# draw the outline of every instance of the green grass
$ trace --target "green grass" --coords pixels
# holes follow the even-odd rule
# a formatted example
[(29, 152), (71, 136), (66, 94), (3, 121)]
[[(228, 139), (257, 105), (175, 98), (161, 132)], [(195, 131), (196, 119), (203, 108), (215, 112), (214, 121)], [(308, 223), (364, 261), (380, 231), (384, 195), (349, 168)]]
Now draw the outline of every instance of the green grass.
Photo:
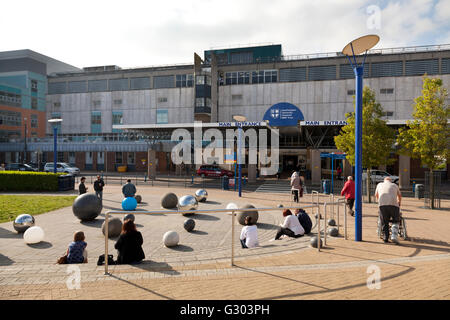
[(26, 214), (37, 215), (72, 205), (76, 196), (47, 196), (25, 195), (0, 195), (0, 223), (2, 222), (13, 221), (18, 215), (26, 213)]

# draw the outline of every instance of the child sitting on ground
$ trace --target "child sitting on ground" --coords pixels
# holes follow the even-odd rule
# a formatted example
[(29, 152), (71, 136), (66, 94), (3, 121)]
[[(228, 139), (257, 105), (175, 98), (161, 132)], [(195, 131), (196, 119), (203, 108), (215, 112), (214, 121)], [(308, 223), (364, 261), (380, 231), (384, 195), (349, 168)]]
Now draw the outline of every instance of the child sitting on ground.
[(254, 225), (252, 220), (250, 216), (247, 216), (244, 221), (245, 225), (242, 229), (241, 232), (240, 239), (242, 247), (243, 248), (252, 248), (258, 246), (258, 240), (257, 229), (256, 225)]
[(86, 248), (87, 244), (84, 240), (85, 240), (85, 236), (83, 232), (81, 231), (77, 231), (74, 235), (74, 241), (70, 243), (67, 252), (67, 263), (69, 264), (86, 263), (88, 262), (87, 256), (87, 252)]

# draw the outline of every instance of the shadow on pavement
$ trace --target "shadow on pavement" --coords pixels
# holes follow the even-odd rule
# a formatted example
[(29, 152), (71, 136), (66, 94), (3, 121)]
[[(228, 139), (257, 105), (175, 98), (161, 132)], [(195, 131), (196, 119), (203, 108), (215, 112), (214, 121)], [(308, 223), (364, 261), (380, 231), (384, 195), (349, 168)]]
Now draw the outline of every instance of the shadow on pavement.
[(102, 225), (104, 221), (104, 219), (96, 219), (92, 221), (80, 221), (80, 223), (86, 226), (90, 227), (101, 228)]
[(29, 247), (37, 249), (47, 249), (52, 247), (53, 245), (49, 242), (45, 241), (41, 241), (41, 242), (34, 244), (27, 244)]
[(263, 223), (257, 223), (257, 228), (265, 230), (274, 230), (278, 229), (279, 226), (273, 224)]
[(219, 218), (211, 215), (203, 214), (197, 214), (199, 213), (189, 216), (192, 217), (195, 221), (196, 219), (201, 220), (205, 220), (216, 221), (221, 219)]
[(196, 230), (194, 230), (189, 233), (200, 235), (207, 235), (208, 233), (204, 231)]
[(9, 258), (8, 257), (1, 254), (0, 255), (0, 266), (4, 266), (11, 265), (15, 262)]
[(169, 249), (176, 251), (185, 252), (191, 252), (195, 250), (191, 247), (184, 245), (180, 245), (180, 244), (178, 245), (173, 247), (169, 247)]
[(169, 297), (158, 293), (154, 291), (139, 285), (130, 281), (123, 279), (118, 276), (111, 274), (108, 275), (113, 278), (126, 283), (135, 287), (143, 290), (147, 292), (158, 296), (165, 299), (169, 300), (173, 300), (173, 299)]
[(10, 231), (6, 229), (0, 227), (0, 238), (23, 238), (23, 234)]

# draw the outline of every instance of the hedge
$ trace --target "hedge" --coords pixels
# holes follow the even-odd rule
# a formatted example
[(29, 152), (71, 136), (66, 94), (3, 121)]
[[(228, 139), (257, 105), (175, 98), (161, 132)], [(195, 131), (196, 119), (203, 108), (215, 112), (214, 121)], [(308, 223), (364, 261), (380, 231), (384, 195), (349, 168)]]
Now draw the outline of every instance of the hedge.
[(13, 171), (0, 171), (0, 191), (58, 191), (58, 176), (65, 174), (63, 173), (56, 173), (35, 172)]

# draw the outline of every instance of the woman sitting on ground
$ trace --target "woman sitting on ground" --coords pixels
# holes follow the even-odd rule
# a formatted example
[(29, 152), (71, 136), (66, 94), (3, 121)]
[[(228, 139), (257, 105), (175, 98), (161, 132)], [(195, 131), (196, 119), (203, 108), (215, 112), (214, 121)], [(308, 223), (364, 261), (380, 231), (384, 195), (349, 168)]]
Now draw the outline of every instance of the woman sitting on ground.
[(285, 218), (284, 223), (280, 225), (281, 227), (277, 233), (274, 240), (278, 240), (283, 235), (287, 235), (287, 236), (296, 238), (300, 237), (304, 235), (304, 229), (301, 225), (298, 218), (296, 216), (292, 215), (292, 212), (288, 209), (287, 209), (283, 211), (283, 215)]
[(138, 263), (142, 261), (145, 257), (145, 255), (142, 248), (143, 240), (142, 234), (136, 230), (136, 226), (132, 220), (128, 219), (123, 224), (121, 233), (114, 247), (118, 250), (117, 264), (129, 264)]
[(87, 252), (86, 248), (87, 244), (84, 240), (85, 240), (85, 236), (83, 232), (82, 231), (78, 231), (74, 233), (74, 238), (73, 242), (70, 243), (67, 252), (67, 263), (70, 264), (87, 263), (88, 261), (87, 256)]
[(258, 246), (258, 241), (257, 228), (254, 224), (251, 217), (247, 216), (244, 221), (245, 225), (242, 229), (241, 232), (240, 239), (242, 247), (243, 248), (252, 248)]

